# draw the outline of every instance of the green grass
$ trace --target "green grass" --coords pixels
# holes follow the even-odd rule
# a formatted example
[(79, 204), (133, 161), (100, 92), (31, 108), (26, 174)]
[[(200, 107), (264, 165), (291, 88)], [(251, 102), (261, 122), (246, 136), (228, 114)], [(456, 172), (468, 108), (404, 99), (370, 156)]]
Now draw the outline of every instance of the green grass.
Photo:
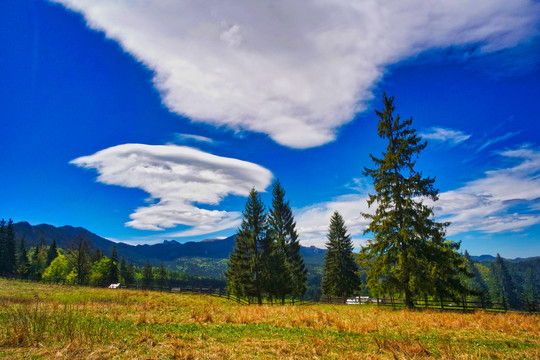
[(101, 289), (30, 283), (0, 279), (0, 359), (43, 359), (54, 358), (77, 359), (300, 359), (503, 359), (540, 359), (540, 322), (538, 316), (511, 313), (501, 314), (479, 312), (462, 314), (431, 311), (394, 310), (367, 305), (323, 305), (283, 306), (277, 305), (251, 306), (241, 305), (225, 299), (195, 294), (176, 294), (130, 290)]

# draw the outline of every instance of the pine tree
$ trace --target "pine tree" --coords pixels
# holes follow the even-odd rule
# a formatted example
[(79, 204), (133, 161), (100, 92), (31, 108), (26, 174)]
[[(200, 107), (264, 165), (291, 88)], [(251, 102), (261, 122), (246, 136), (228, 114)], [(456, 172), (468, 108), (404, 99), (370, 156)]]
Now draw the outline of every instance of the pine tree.
[(540, 300), (540, 281), (534, 273), (532, 268), (528, 268), (525, 273), (524, 294), (524, 298), (529, 301), (536, 301)]
[(464, 256), (467, 262), (469, 272), (473, 274), (473, 277), (469, 281), (469, 288), (474, 291), (474, 295), (478, 296), (484, 301), (486, 300), (489, 293), (489, 289), (478, 269), (467, 251), (465, 251)]
[(26, 248), (25, 243), (25, 236), (23, 235), (20, 240), (19, 251), (18, 249), (17, 260), (17, 272), (20, 277), (25, 278), (28, 276), (28, 273), (30, 269), (30, 265)]
[(79, 235), (74, 241), (71, 246), (70, 253), (70, 257), (71, 265), (76, 275), (76, 283), (80, 285), (85, 285), (89, 283), (92, 266), (90, 245), (89, 241), (85, 235)]
[(274, 184), (273, 189), (273, 195), (272, 208), (269, 213), (268, 220), (268, 232), (274, 244), (275, 249), (274, 258), (272, 262), (273, 268), (272, 273), (274, 278), (272, 282), (274, 289), (273, 293), (277, 295), (284, 302), (285, 295), (290, 294), (299, 297), (303, 296), (306, 290), (306, 277), (307, 271), (300, 250), (300, 244), (298, 238), (298, 234), (295, 229), (296, 225), (289, 202), (284, 200), (285, 193), (278, 178)]
[(149, 260), (147, 260), (145, 265), (143, 269), (143, 277), (142, 282), (143, 280), (143, 286), (149, 288), (147, 287), (153, 286), (154, 281), (154, 277), (152, 267), (150, 264)]
[(160, 287), (165, 287), (167, 284), (167, 271), (164, 266), (164, 263), (162, 262), (161, 261), (160, 266), (158, 269), (157, 284)]
[(324, 273), (322, 281), (322, 289), (324, 294), (328, 296), (337, 296), (342, 297), (349, 296), (360, 290), (360, 279), (357, 273), (358, 268), (353, 255), (353, 245), (350, 237), (347, 233), (347, 229), (343, 219), (339, 212), (335, 211), (332, 216), (330, 222), (326, 246), (327, 250), (324, 262)]
[(258, 304), (262, 304), (263, 294), (267, 293), (270, 275), (268, 269), (270, 263), (272, 252), (272, 242), (267, 233), (267, 224), (264, 206), (257, 191), (253, 188), (249, 195), (243, 214), (243, 220), (235, 238), (235, 245), (229, 258), (228, 269), (225, 273), (227, 280), (227, 285), (230, 292), (241, 297), (256, 297)]
[(126, 278), (129, 277), (128, 273), (128, 269), (126, 260), (124, 256), (123, 256), (120, 263), (119, 268), (119, 281), (125, 285), (126, 284), (128, 284)]
[(47, 266), (47, 248), (45, 244), (45, 237), (42, 233), (38, 239), (38, 243), (34, 249), (31, 257), (30, 268), (30, 275), (33, 279), (37, 280), (41, 280), (43, 273)]
[(6, 223), (4, 219), (0, 220), (0, 274), (2, 274), (6, 272), (6, 262), (5, 258), (6, 250)]
[(402, 122), (399, 115), (394, 118), (394, 110), (393, 97), (389, 98), (383, 93), (384, 111), (375, 111), (379, 118), (378, 133), (381, 138), (389, 140), (387, 147), (381, 158), (370, 155), (377, 167), (373, 169), (364, 168), (364, 175), (373, 177), (376, 194), (369, 196), (368, 205), (378, 204), (375, 214), (362, 214), (371, 221), (364, 233), (372, 233), (374, 237), (362, 251), (362, 258), (366, 260), (368, 286), (377, 292), (400, 293), (405, 295), (405, 302), (408, 307), (414, 307), (413, 297), (431, 293), (438, 296), (466, 292), (466, 288), (459, 280), (461, 274), (466, 273), (463, 258), (456, 253), (460, 244), (444, 239), (445, 229), (450, 223), (439, 223), (432, 220), (432, 208), (424, 204), (421, 199), (429, 198), (433, 201), (438, 200), (438, 191), (433, 186), (435, 179), (424, 176), (414, 169), (418, 154), (427, 146), (411, 127), (412, 118)]
[(47, 252), (47, 266), (49, 266), (52, 262), (58, 255), (58, 251), (55, 239), (53, 239), (52, 243)]
[(115, 245), (113, 245), (111, 251), (111, 257), (109, 258), (107, 276), (107, 280), (109, 284), (115, 284), (119, 282), (118, 258), (117, 250)]
[(498, 253), (495, 262), (492, 263), (492, 273), (495, 283), (495, 288), (494, 301), (500, 301), (503, 296), (505, 300), (510, 308), (514, 309), (518, 309), (520, 304), (516, 285), (510, 274), (505, 261), (501, 257)]
[(15, 232), (12, 219), (10, 219), (7, 224), (5, 231), (4, 238), (5, 236), (4, 244), (3, 257), (4, 267), (4, 271), (10, 274), (15, 274), (16, 270), (16, 253), (15, 236)]

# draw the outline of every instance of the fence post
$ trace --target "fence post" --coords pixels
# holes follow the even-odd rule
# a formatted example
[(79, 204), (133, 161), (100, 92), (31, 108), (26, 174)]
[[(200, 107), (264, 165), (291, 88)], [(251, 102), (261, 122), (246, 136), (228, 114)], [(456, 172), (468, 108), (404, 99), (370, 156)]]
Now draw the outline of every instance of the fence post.
[(485, 302), (483, 294), (481, 297), (481, 305), (483, 310), (485, 310)]
[(502, 299), (503, 307), (504, 307), (504, 311), (507, 312), (507, 305), (505, 297), (503, 295)]
[(463, 294), (462, 297), (463, 307), (466, 312), (467, 309), (467, 300), (465, 296)]

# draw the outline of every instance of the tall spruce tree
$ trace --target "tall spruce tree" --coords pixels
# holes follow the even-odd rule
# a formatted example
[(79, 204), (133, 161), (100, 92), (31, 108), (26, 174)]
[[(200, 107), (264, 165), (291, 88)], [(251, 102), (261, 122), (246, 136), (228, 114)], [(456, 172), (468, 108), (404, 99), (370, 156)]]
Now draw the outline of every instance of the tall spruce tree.
[(368, 205), (378, 204), (374, 214), (362, 214), (371, 221), (364, 233), (373, 233), (373, 238), (362, 251), (362, 259), (366, 260), (368, 286), (377, 292), (399, 293), (404, 294), (406, 307), (414, 307), (413, 297), (427, 294), (441, 296), (466, 292), (467, 290), (459, 279), (461, 274), (467, 273), (463, 259), (457, 252), (459, 244), (445, 239), (445, 228), (450, 224), (434, 222), (432, 208), (424, 203), (422, 199), (428, 198), (435, 202), (438, 198), (438, 191), (433, 186), (435, 178), (423, 177), (414, 167), (419, 154), (427, 145), (411, 126), (412, 118), (401, 122), (400, 115), (394, 116), (394, 97), (389, 98), (383, 93), (384, 111), (375, 111), (379, 118), (378, 133), (381, 138), (388, 140), (388, 145), (381, 158), (369, 155), (376, 165), (374, 169), (364, 168), (364, 175), (372, 177), (376, 194), (369, 196)]
[(147, 260), (143, 269), (143, 276), (142, 278), (143, 286), (149, 288), (147, 287), (153, 286), (154, 280), (153, 270), (149, 260)]
[(58, 255), (58, 251), (55, 239), (53, 239), (51, 244), (48, 249), (47, 254), (47, 266), (49, 266), (52, 262)]
[(84, 233), (75, 238), (73, 242), (70, 246), (70, 256), (69, 258), (75, 274), (76, 274), (75, 282), (79, 285), (85, 285), (89, 283), (92, 266), (91, 257), (91, 253), (90, 244), (88, 239)]
[(5, 260), (6, 248), (6, 223), (4, 219), (1, 219), (0, 222), (0, 274), (2, 274), (6, 272)]
[(469, 272), (473, 274), (473, 277), (469, 279), (469, 289), (473, 290), (473, 295), (478, 296), (483, 301), (487, 300), (487, 297), (489, 293), (489, 289), (480, 272), (476, 266), (474, 262), (467, 251), (465, 251), (464, 256), (467, 262)]
[(17, 272), (20, 277), (25, 278), (27, 277), (30, 269), (30, 261), (29, 263), (28, 255), (25, 243), (25, 236), (23, 235), (20, 239), (20, 243), (17, 255)]
[(4, 268), (5, 272), (11, 274), (15, 274), (16, 270), (16, 253), (15, 236), (15, 232), (13, 224), (13, 220), (9, 219), (5, 231), (5, 239), (4, 243), (5, 245), (3, 253)]
[(117, 246), (113, 245), (111, 251), (111, 257), (109, 258), (107, 276), (107, 280), (109, 284), (115, 284), (119, 282), (118, 256), (117, 252), (116, 247)]
[(163, 287), (167, 286), (167, 281), (168, 277), (167, 274), (167, 270), (166, 270), (163, 262), (161, 262), (159, 267), (158, 270), (156, 282), (158, 286)]
[(359, 291), (361, 282), (358, 273), (358, 268), (353, 255), (353, 245), (342, 217), (336, 210), (332, 216), (330, 222), (326, 246), (327, 250), (324, 261), (324, 274), (322, 280), (322, 289), (324, 294), (328, 296), (337, 296), (342, 297), (349, 296)]
[(503, 296), (509, 307), (513, 309), (518, 309), (520, 305), (518, 291), (515, 283), (510, 273), (506, 263), (497, 252), (496, 260), (492, 264), (491, 269), (495, 284), (494, 289), (494, 294), (492, 294), (494, 302), (499, 302)]
[(288, 201), (285, 201), (285, 192), (278, 178), (273, 186), (273, 196), (272, 207), (268, 216), (268, 232), (274, 244), (275, 249), (272, 272), (274, 280), (272, 282), (275, 288), (274, 293), (284, 302), (285, 296), (289, 294), (298, 297), (303, 296), (306, 290), (306, 278), (307, 270), (304, 263), (303, 257), (300, 253), (300, 244), (298, 238), (298, 234), (295, 228), (296, 224)]
[(250, 192), (243, 214), (243, 220), (235, 238), (235, 245), (229, 257), (228, 269), (225, 273), (227, 280), (227, 286), (230, 292), (241, 297), (256, 298), (259, 305), (262, 304), (263, 295), (268, 293), (270, 275), (269, 268), (272, 257), (272, 241), (268, 235), (265, 208), (261, 200), (258, 192), (253, 188)]

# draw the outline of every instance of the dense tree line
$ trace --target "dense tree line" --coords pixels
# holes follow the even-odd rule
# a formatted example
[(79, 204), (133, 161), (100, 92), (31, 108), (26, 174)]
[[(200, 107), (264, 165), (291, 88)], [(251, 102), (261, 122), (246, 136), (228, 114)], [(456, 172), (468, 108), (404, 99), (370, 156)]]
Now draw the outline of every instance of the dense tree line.
[(88, 239), (83, 236), (76, 237), (67, 249), (58, 248), (54, 239), (50, 245), (46, 244), (44, 235), (40, 236), (37, 245), (28, 249), (23, 235), (18, 241), (18, 245), (15, 250), (15, 236), (11, 219), (7, 224), (3, 219), (0, 223), (0, 261), (1, 269), (0, 274), (32, 280), (64, 284), (97, 286), (102, 287), (117, 283), (150, 287), (189, 286), (223, 288), (226, 283), (222, 280), (192, 276), (166, 269), (163, 263), (158, 267), (152, 267), (148, 261), (144, 267), (139, 267), (127, 262), (124, 257), (119, 259), (115, 245), (111, 249), (111, 255), (106, 257), (99, 248), (93, 249)]
[(236, 235), (234, 249), (229, 258), (228, 269), (225, 273), (228, 290), (237, 296), (256, 299), (257, 303), (262, 304), (263, 298), (276, 299), (284, 302), (286, 296), (301, 297), (306, 293), (306, 280), (307, 270), (300, 252), (300, 246), (296, 226), (289, 203), (285, 198), (285, 193), (278, 179), (273, 186), (273, 194), (272, 207), (268, 214), (258, 192), (253, 188), (250, 193), (243, 214), (243, 221)]

